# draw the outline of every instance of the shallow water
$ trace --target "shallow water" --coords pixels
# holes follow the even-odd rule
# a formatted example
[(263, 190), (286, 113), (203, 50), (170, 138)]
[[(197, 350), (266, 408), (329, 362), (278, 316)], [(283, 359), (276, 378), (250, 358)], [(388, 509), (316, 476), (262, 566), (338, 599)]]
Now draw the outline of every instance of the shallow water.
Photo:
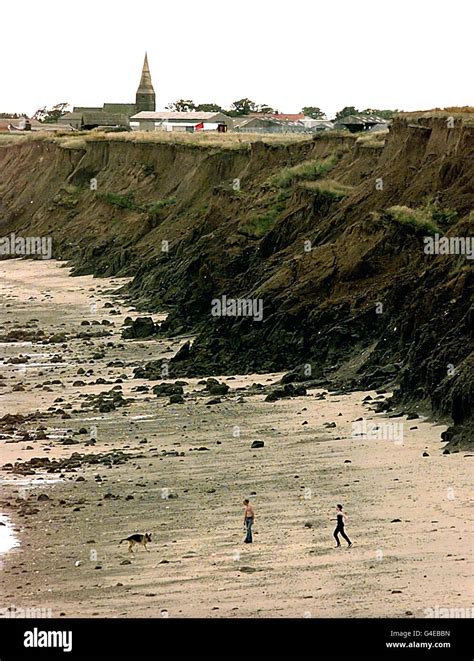
[(9, 551), (13, 548), (19, 546), (19, 542), (14, 533), (10, 520), (4, 515), (0, 514), (0, 555)]
[(8, 485), (12, 485), (26, 489), (34, 488), (40, 486), (55, 484), (62, 481), (62, 478), (52, 478), (39, 476), (32, 479), (27, 477), (0, 477), (0, 486)]

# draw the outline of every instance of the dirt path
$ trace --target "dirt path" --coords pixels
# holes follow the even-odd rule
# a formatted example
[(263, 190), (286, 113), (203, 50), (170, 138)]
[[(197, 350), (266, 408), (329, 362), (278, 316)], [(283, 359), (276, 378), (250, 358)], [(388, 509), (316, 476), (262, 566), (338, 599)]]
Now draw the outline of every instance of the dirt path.
[[(15, 328), (44, 331), (47, 336), (66, 332), (66, 340), (52, 344), (10, 342), (0, 344), (3, 385), (0, 389), (0, 415), (49, 411), (48, 416), (19, 425), (22, 433), (29, 431), (29, 439), (0, 437), (0, 466), (37, 457), (68, 458), (73, 452), (102, 454), (118, 449), (128, 455), (125, 463), (84, 465), (55, 474), (36, 471), (35, 475), (15, 475), (9, 470), (0, 470), (0, 514), (7, 515), (21, 544), (4, 555), (0, 575), (1, 606), (51, 609), (53, 616), (271, 617), (424, 617), (427, 609), (472, 607), (471, 525), (466, 515), (471, 480), (470, 459), (465, 453), (443, 455), (442, 426), (401, 417), (404, 444), (353, 436), (353, 422), (359, 418), (389, 422), (368, 410), (363, 398), (375, 392), (317, 398), (322, 391), (309, 391), (309, 396), (269, 403), (243, 389), (252, 384), (274, 382), (278, 374), (222, 378), (232, 389), (219, 405), (209, 406), (196, 379), (187, 379), (184, 404), (168, 406), (168, 400), (135, 388), (155, 383), (132, 378), (133, 368), (149, 360), (172, 355), (183, 340), (122, 341), (119, 330), (126, 315), (138, 315), (111, 295), (124, 281), (72, 277), (55, 262), (1, 262), (2, 290), (0, 336)], [(108, 413), (80, 409), (86, 395), (119, 387), (130, 402)], [(347, 531), (355, 543), (351, 550), (333, 548), (334, 504), (342, 502), (349, 515)], [(149, 530), (154, 535), (149, 554), (139, 549), (132, 557), (120, 539), (134, 532)], [(256, 508), (255, 544), (244, 545), (242, 498), (249, 497)], [(111, 336), (85, 338), (76, 335), (99, 329), (111, 331)], [(265, 448), (251, 450), (253, 440), (264, 440)], [(6, 362), (28, 353), (27, 363)], [(41, 424), (46, 438), (36, 438)], [(100, 324), (80, 326), (83, 320)]]

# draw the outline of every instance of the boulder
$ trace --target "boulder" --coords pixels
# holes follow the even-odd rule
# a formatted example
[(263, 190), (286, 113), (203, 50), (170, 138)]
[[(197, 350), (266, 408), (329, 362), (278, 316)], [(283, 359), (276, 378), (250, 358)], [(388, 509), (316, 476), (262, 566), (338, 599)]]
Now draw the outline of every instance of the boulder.
[(136, 339), (150, 337), (156, 334), (159, 329), (159, 325), (156, 324), (151, 317), (138, 317), (129, 325), (124, 327), (122, 331), (122, 339)]

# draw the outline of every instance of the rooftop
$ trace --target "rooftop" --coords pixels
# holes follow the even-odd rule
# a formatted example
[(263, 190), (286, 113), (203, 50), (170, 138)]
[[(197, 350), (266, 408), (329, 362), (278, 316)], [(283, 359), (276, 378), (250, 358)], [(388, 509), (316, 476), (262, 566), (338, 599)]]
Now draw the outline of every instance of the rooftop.
[(343, 117), (339, 118), (335, 123), (342, 124), (354, 125), (377, 124), (387, 124), (386, 120), (380, 117), (373, 115), (364, 115), (350, 115)]
[(291, 121), (296, 122), (306, 118), (303, 113), (287, 114), (289, 113), (270, 113), (266, 114), (262, 113), (249, 113), (253, 117), (258, 117), (266, 119), (274, 119), (284, 121)]
[(202, 121), (211, 120), (217, 116), (226, 116), (220, 112), (202, 112), (198, 111), (188, 112), (164, 111), (150, 112), (152, 111), (142, 111), (131, 117), (131, 120), (165, 120)]

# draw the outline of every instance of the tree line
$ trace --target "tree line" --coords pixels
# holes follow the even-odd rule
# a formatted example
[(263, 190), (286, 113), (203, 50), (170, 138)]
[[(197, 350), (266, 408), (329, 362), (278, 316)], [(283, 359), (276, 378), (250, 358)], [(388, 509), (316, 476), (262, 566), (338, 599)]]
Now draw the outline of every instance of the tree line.
[[(203, 112), (221, 112), (229, 116), (234, 117), (247, 115), (251, 113), (266, 114), (279, 114), (278, 110), (273, 108), (267, 104), (259, 104), (248, 98), (242, 98), (232, 103), (230, 108), (226, 109), (218, 104), (214, 103), (207, 103), (197, 104), (189, 99), (180, 99), (173, 103), (168, 104), (166, 108), (171, 111), (184, 112), (200, 111)], [(360, 111), (353, 106), (346, 106), (335, 114), (335, 120), (352, 115), (366, 114), (367, 115), (376, 115), (385, 119), (391, 119), (399, 110), (377, 109), (368, 108)], [(319, 107), (313, 106), (305, 106), (299, 112), (312, 119), (327, 119), (326, 114)]]

